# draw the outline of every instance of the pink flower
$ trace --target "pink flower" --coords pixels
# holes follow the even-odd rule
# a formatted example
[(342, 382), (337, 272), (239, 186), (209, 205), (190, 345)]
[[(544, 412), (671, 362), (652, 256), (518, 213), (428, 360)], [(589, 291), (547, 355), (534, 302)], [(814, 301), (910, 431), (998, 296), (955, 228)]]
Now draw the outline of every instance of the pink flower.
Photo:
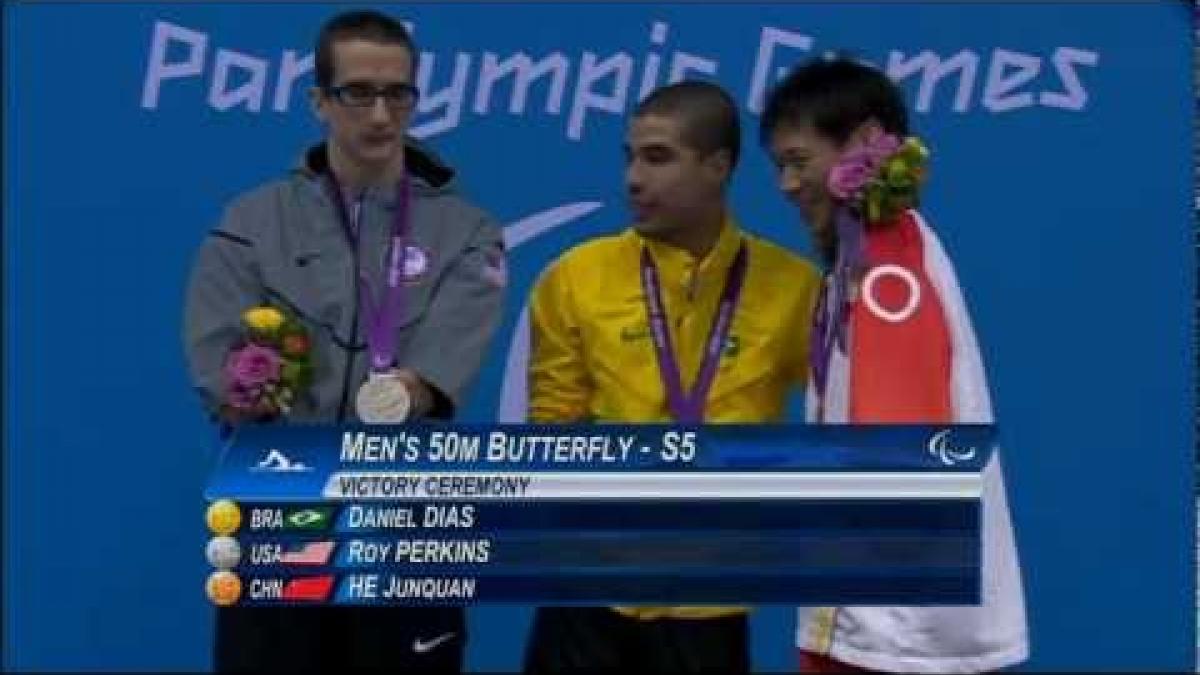
[(830, 171), (827, 186), (832, 195), (839, 200), (848, 200), (860, 191), (870, 179), (874, 172), (874, 168), (868, 158), (861, 153), (853, 152), (845, 154)]
[(255, 408), (258, 404), (262, 396), (262, 390), (258, 387), (250, 388), (234, 384), (228, 388), (228, 404), (236, 409), (247, 410)]
[(849, 200), (859, 193), (878, 171), (882, 164), (900, 148), (901, 142), (897, 137), (887, 133), (875, 132), (862, 143), (848, 148), (840, 157), (828, 176), (827, 186), (832, 195), (839, 200)]
[(870, 159), (873, 166), (878, 167), (901, 147), (901, 141), (896, 136), (882, 132), (876, 132), (870, 135), (863, 146), (863, 149)]
[(251, 342), (240, 349), (231, 352), (225, 366), (225, 371), (232, 390), (241, 389), (246, 390), (259, 388), (266, 383), (278, 380), (281, 369), (281, 361), (279, 356), (274, 350)]

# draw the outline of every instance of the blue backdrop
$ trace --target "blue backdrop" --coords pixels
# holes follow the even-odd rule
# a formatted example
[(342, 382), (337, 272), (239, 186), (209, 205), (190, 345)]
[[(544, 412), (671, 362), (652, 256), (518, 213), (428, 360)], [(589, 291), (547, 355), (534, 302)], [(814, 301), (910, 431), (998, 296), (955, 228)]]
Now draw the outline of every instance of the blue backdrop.
[[(512, 419), (520, 406), (502, 406), (502, 388), (519, 400), (520, 381), (504, 374), (530, 281), (556, 254), (579, 240), (623, 226), (620, 138), (626, 115), (643, 89), (684, 70), (722, 81), (742, 104), (749, 148), (732, 192), (737, 211), (749, 228), (804, 252), (809, 246), (796, 217), (774, 190), (771, 168), (754, 145), (758, 93), (783, 65), (830, 50), (848, 50), (887, 69), (903, 85), (934, 155), (926, 212), (951, 251), (976, 319), (994, 391), (1028, 596), (1032, 651), (1029, 669), (1191, 668), (1194, 646), (1192, 305), (1195, 283), (1190, 218), (1190, 6), (1176, 2), (1148, 4), (886, 5), (418, 5), (390, 8), (411, 20), (423, 51), (423, 106), (413, 128), (461, 168), (467, 193), (511, 227), (513, 301), (467, 411), (468, 420)], [(191, 257), (227, 199), (284, 171), (320, 131), (306, 105), (312, 39), (335, 6), (113, 4), (5, 5), (4, 408), (4, 666), (20, 668), (190, 669), (208, 667), (212, 612), (205, 600), (201, 488), (211, 464), (211, 436), (191, 395), (180, 346), (181, 299)], [(469, 665), (490, 670), (517, 667), (529, 616), (526, 606), (473, 609)], [(764, 669), (794, 669), (792, 609), (769, 606), (753, 616), (755, 666)], [(510, 76), (487, 86), (497, 65), (522, 54), (549, 71), (522, 95)]]

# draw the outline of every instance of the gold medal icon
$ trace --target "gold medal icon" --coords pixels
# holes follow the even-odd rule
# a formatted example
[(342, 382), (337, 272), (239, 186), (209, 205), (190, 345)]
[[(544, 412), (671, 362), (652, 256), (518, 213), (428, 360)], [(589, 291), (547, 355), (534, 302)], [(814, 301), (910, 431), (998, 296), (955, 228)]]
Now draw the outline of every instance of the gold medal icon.
[(234, 604), (240, 596), (242, 585), (238, 576), (231, 572), (222, 570), (215, 572), (209, 576), (206, 585), (206, 591), (210, 600), (217, 606), (228, 606)]
[(210, 505), (206, 513), (207, 525), (214, 534), (221, 536), (228, 536), (237, 530), (241, 522), (241, 514), (239, 509), (233, 501), (227, 500), (219, 500)]

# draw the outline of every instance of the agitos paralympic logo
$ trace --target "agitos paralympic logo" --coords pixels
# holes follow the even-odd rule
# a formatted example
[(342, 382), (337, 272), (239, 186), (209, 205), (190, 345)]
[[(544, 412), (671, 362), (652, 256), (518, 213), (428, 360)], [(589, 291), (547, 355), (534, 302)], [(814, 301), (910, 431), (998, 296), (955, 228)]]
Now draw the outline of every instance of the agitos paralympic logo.
[(959, 463), (973, 460), (976, 456), (978, 450), (973, 446), (965, 448), (955, 446), (951, 441), (952, 429), (945, 429), (933, 435), (929, 440), (927, 446), (928, 452), (935, 457), (945, 466), (953, 466)]

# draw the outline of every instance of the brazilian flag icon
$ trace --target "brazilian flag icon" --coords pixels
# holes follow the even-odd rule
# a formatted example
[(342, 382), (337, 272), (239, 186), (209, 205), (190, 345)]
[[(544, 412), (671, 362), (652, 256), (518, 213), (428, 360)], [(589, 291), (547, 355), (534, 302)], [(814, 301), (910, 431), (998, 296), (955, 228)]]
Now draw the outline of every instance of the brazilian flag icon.
[(285, 512), (283, 525), (285, 530), (296, 531), (324, 531), (330, 528), (333, 518), (334, 507), (329, 506), (291, 508)]

